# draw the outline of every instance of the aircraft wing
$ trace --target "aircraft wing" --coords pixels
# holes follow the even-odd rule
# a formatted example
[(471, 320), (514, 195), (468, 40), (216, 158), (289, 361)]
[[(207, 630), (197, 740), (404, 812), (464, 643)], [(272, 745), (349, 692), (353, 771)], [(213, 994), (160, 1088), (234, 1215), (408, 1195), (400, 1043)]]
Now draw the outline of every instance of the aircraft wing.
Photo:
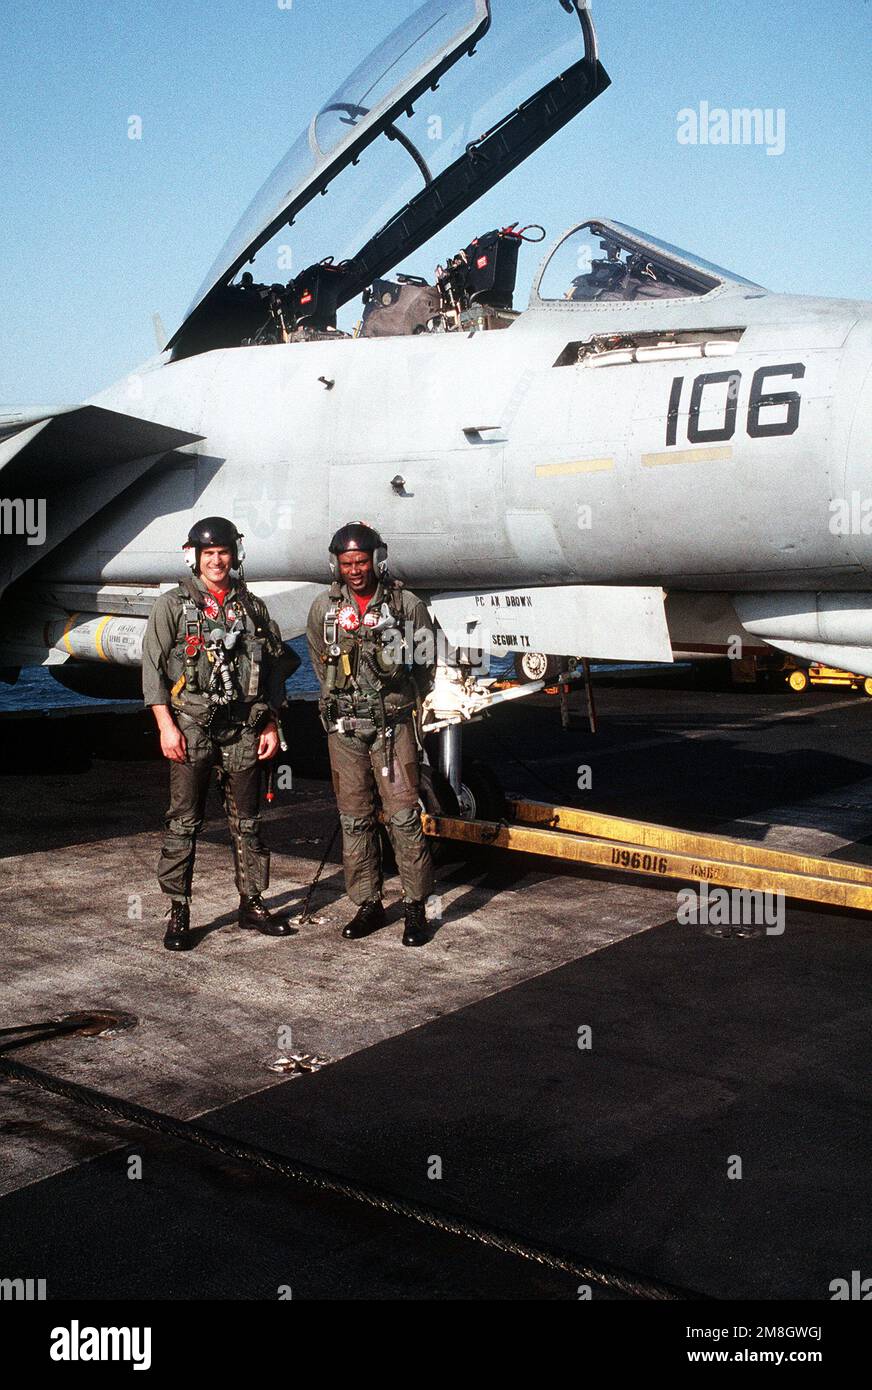
[(3, 545), (0, 554), (0, 594), (169, 452), (198, 441), (200, 436), (94, 405), (58, 408), (52, 413), (38, 410), (0, 412), (0, 508), (2, 512)]

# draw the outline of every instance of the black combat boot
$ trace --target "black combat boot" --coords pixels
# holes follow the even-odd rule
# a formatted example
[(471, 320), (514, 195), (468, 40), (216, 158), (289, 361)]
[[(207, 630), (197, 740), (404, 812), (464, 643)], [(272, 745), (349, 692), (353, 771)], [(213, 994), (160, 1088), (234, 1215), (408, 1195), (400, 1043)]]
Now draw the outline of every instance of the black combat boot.
[(275, 937), (287, 937), (295, 934), (294, 928), (285, 920), (275, 919), (261, 899), (261, 895), (258, 893), (247, 897), (243, 895), (240, 899), (238, 926), (243, 929), (254, 929), (265, 935)]
[(403, 946), (416, 947), (426, 945), (430, 938), (426, 916), (424, 900), (404, 901), (405, 926), (402, 942)]
[(163, 943), (165, 948), (172, 951), (185, 951), (193, 949), (196, 943), (190, 929), (190, 909), (188, 903), (184, 901), (173, 900), (168, 914), (169, 920)]
[(355, 916), (342, 931), (343, 938), (352, 940), (362, 938), (384, 926), (385, 922), (385, 914), (383, 904), (379, 898), (365, 903), (359, 908)]

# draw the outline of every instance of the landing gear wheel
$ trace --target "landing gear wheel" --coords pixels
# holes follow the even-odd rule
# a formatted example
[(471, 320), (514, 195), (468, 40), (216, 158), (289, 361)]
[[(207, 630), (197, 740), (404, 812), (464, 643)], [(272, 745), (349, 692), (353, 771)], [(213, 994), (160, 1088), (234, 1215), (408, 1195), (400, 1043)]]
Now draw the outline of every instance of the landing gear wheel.
[[(464, 767), (459, 800), (444, 775), (427, 763), (421, 769), (421, 803), (424, 810), (435, 816), (492, 821), (499, 822), (507, 816), (507, 806), (502, 787), (492, 770), (484, 763), (473, 761)], [(429, 839), (434, 862), (438, 866), (463, 860), (475, 860), (481, 852), (482, 846), (471, 842)], [(383, 830), (383, 854), (390, 854), (390, 849), (386, 834)], [(385, 858), (385, 870), (391, 872), (392, 854), (390, 860)]]
[(488, 765), (481, 762), (474, 761), (464, 768), (460, 793), (460, 813), (464, 819), (499, 821), (505, 818), (507, 808), (504, 794), (498, 779)]
[[(425, 763), (420, 767), (420, 801), (423, 811), (431, 815), (457, 818), (460, 814), (458, 799), (446, 777), (432, 765)], [(463, 845), (459, 842), (427, 837), (434, 865), (438, 867), (462, 857)]]
[(458, 799), (446, 777), (433, 766), (425, 763), (420, 767), (420, 801), (424, 811), (432, 815), (440, 815), (448, 817), (457, 817), (460, 813)]
[(788, 686), (796, 693), (802, 693), (809, 687), (809, 678), (807, 672), (801, 669), (798, 669), (791, 672), (788, 678)]
[(550, 682), (554, 680), (571, 665), (568, 658), (537, 652), (515, 653), (514, 661), (516, 676), (520, 682), (529, 683), (544, 679)]

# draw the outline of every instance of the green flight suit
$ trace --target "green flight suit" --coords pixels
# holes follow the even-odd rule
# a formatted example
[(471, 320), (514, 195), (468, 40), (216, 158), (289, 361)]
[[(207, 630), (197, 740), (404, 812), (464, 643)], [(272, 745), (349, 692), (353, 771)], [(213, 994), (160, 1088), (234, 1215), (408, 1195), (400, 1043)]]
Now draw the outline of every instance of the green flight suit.
[[(260, 734), (284, 703), (284, 681), (299, 664), (299, 658), (283, 647), (279, 630), (262, 600), (233, 580), (222, 606), (199, 577), (191, 577), (189, 590), (184, 584), (160, 596), (150, 615), (143, 647), (143, 692), (146, 706), (168, 705), (188, 745), (185, 763), (170, 762), (170, 801), (165, 820), (166, 831), (157, 874), (162, 891), (174, 899), (188, 901), (191, 895), (197, 836), (202, 827), (212, 768), (217, 767), (221, 794), (232, 840), (239, 896), (252, 897), (268, 888), (270, 856), (260, 837), (260, 766), (257, 756)], [(230, 633), (230, 647), (222, 640)]]
[(406, 901), (421, 901), (433, 892), (432, 856), (421, 826), (419, 798), (420, 755), (412, 720), (432, 685), (435, 662), (435, 631), (424, 602), (397, 584), (380, 584), (366, 611), (366, 618), (379, 624), (374, 630), (361, 620), (355, 631), (345, 630), (337, 619), (344, 613), (361, 615), (349, 588), (337, 583), (316, 599), (309, 613), (307, 636), (313, 668), (321, 686), (320, 714), (328, 736), (328, 748), (343, 837), (343, 863), (347, 895), (356, 906), (382, 897), (382, 870), (376, 822), (376, 796), (381, 803), (385, 824), (392, 843)]

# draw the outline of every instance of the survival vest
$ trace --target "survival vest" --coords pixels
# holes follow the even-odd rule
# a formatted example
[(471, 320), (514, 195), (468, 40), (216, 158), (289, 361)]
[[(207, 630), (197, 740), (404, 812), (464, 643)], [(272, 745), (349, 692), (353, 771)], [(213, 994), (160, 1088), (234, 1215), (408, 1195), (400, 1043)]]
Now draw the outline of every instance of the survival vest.
[(340, 585), (334, 582), (329, 591), (329, 605), (323, 620), (323, 636), (326, 653), (326, 693), (384, 693), (406, 683), (406, 660), (411, 660), (411, 652), (407, 655), (401, 585), (394, 581), (389, 586), (379, 585), (365, 612), (361, 612), (354, 598), (346, 598)]
[(167, 673), (172, 686), (171, 703), (175, 710), (198, 716), (232, 705), (250, 706), (262, 698), (264, 653), (273, 654), (274, 637), (252, 606), (250, 596), (242, 585), (238, 585), (221, 606), (211, 593), (200, 590), (191, 580), (180, 584), (183, 598), (176, 644), (167, 659)]

